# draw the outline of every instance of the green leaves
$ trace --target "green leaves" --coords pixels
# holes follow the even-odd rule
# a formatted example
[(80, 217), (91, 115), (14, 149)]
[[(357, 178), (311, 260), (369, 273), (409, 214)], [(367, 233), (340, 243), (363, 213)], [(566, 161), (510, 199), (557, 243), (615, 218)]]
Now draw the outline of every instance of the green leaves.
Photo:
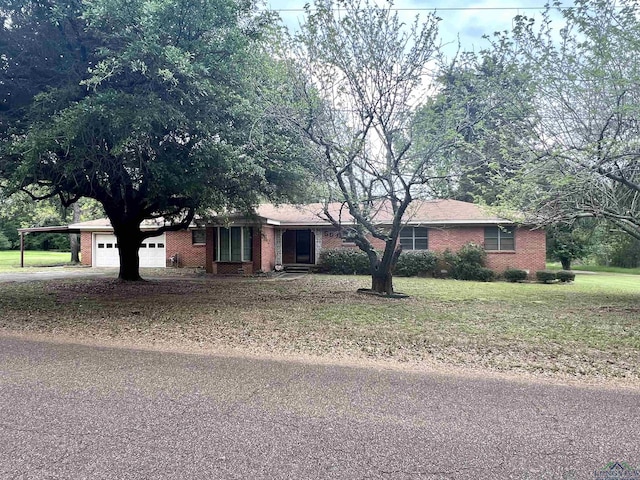
[[(303, 185), (305, 158), (288, 131), (276, 122), (266, 123), (264, 95), (281, 83), (274, 61), (268, 54), (268, 48), (259, 43), (263, 29), (271, 39), (277, 32), (264, 22), (270, 18), (255, 14), (253, 3), (230, 0), (145, 0), (138, 2), (114, 0), (67, 1), (53, 7), (47, 2), (24, 0), (6, 6), (14, 26), (0, 30), (5, 66), (0, 72), (0, 83), (9, 90), (0, 100), (0, 167), (15, 188), (46, 187), (48, 195), (83, 196), (101, 201), (113, 224), (137, 225), (145, 218), (168, 216), (187, 218), (198, 208), (249, 208), (265, 196), (297, 196)], [(264, 127), (264, 137), (258, 142), (253, 132)], [(27, 86), (18, 81), (28, 77)]]

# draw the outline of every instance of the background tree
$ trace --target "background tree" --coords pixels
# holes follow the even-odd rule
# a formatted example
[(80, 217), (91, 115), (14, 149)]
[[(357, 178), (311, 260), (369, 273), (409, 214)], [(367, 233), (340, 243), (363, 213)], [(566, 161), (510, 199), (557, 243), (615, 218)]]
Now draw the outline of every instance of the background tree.
[(553, 260), (560, 261), (564, 270), (570, 270), (573, 261), (584, 259), (591, 253), (591, 249), (594, 239), (593, 233), (596, 226), (596, 222), (590, 219), (580, 219), (571, 224), (566, 224), (560, 223), (547, 227), (547, 257)]
[[(253, 142), (251, 134), (263, 118), (254, 76), (267, 61), (261, 44), (269, 19), (256, 15), (251, 3), (231, 0), (205, 0), (197, 3), (178, 0), (151, 0), (137, 3), (120, 0), (74, 1), (20, 0), (5, 2), (0, 33), (1, 68), (0, 84), (9, 86), (3, 95), (0, 122), (0, 169), (10, 180), (10, 189), (27, 191), (35, 198), (58, 197), (65, 207), (85, 196), (101, 202), (118, 238), (121, 280), (140, 280), (138, 252), (142, 239), (189, 226), (199, 207), (250, 209), (263, 195), (280, 199), (305, 183), (299, 150), (287, 157), (277, 140), (271, 137)], [(144, 219), (162, 219), (156, 230), (142, 231), (139, 227)], [(278, 148), (282, 155), (271, 162), (271, 154)]]
[(530, 135), (528, 118), (531, 114), (533, 105), (523, 101), (517, 104), (504, 100), (516, 96), (526, 100), (522, 93), (529, 85), (528, 75), (502, 55), (492, 51), (482, 51), (479, 55), (469, 52), (458, 52), (457, 57), (437, 80), (443, 86), (439, 95), (441, 99), (441, 109), (452, 109), (456, 104), (465, 107), (470, 121), (459, 130), (465, 142), (458, 145), (448, 154), (450, 158), (449, 171), (457, 175), (451, 175), (447, 194), (456, 200), (495, 205), (501, 192), (501, 182), (512, 177), (512, 161), (504, 156), (508, 150), (512, 156), (514, 151), (504, 146), (517, 146)]
[[(0, 231), (8, 242), (2, 249), (17, 249), (20, 245), (19, 228), (51, 226), (56, 226), (103, 217), (104, 213), (100, 205), (91, 199), (82, 199), (75, 203), (72, 208), (65, 208), (60, 204), (59, 199), (55, 197), (36, 202), (23, 192), (18, 192), (8, 198), (0, 198)], [(31, 250), (52, 250), (71, 251), (71, 260), (73, 263), (73, 249), (70, 244), (71, 240), (71, 235), (44, 233), (25, 235), (25, 248)], [(79, 215), (76, 221), (76, 209)]]
[[(547, 9), (539, 28), (530, 18), (517, 17), (513, 33), (496, 43), (497, 51), (512, 50), (514, 63), (531, 74), (535, 114), (528, 116), (532, 135), (515, 146), (507, 147), (514, 161), (513, 169), (519, 173), (507, 184), (502, 199), (509, 205), (514, 205), (527, 212), (529, 220), (540, 224), (567, 222), (583, 217), (593, 217), (606, 220), (617, 229), (640, 239), (640, 81), (640, 11), (636, 1), (576, 0), (574, 7), (559, 10), (563, 21), (559, 24), (551, 19), (555, 7)], [(514, 103), (531, 101), (528, 96), (514, 96)]]

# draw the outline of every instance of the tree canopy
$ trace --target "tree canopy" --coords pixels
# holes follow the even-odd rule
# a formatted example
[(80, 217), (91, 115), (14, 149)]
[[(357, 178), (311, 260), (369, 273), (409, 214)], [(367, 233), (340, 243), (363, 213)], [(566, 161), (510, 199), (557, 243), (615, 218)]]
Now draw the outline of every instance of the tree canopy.
[[(314, 145), (327, 187), (325, 217), (368, 255), (372, 276), (372, 291), (393, 294), (392, 272), (400, 252), (398, 241), (401, 230), (410, 218), (410, 203), (415, 201), (450, 195), (462, 172), (477, 170), (484, 159), (481, 149), (467, 141), (466, 134), (485, 121), (488, 108), (494, 109), (505, 101), (503, 97), (480, 103), (478, 98), (487, 92), (483, 85), (489, 77), (480, 70), (477, 55), (465, 54), (450, 62), (443, 57), (438, 32), (439, 19), (433, 12), (408, 24), (404, 22), (391, 2), (317, 0), (308, 10), (306, 21), (298, 38), (297, 60), (306, 74), (299, 79), (302, 100), (299, 110), (288, 116), (306, 140)], [(328, 206), (331, 201), (340, 201), (356, 224), (346, 226)], [(460, 169), (453, 154), (464, 148), (477, 150)], [(447, 74), (450, 78), (449, 86), (457, 95), (447, 95), (441, 81)], [(381, 210), (393, 220), (383, 226), (375, 218)], [(374, 248), (371, 238), (381, 240), (385, 246), (381, 253)], [(463, 81), (472, 81), (476, 88), (462, 88)], [(469, 105), (479, 105), (472, 114)]]
[(559, 9), (563, 21), (554, 20), (551, 15), (560, 4), (547, 8), (540, 26), (528, 17), (517, 17), (514, 30), (496, 42), (496, 51), (511, 52), (511, 61), (530, 75), (531, 87), (526, 96), (513, 96), (514, 103), (534, 100), (535, 110), (528, 117), (530, 135), (506, 149), (512, 157), (512, 168), (519, 173), (504, 185), (503, 201), (527, 212), (529, 221), (541, 224), (564, 222), (571, 225), (576, 218), (591, 217), (605, 220), (621, 231), (640, 239), (640, 88), (640, 8), (636, 1), (576, 0), (574, 7)]
[[(248, 209), (264, 196), (276, 200), (295, 195), (308, 182), (304, 167), (307, 158), (299, 148), (286, 148), (291, 142), (285, 129), (264, 121), (264, 98), (274, 93), (270, 65), (277, 62), (269, 56), (266, 39), (275, 34), (268, 16), (258, 14), (251, 3), (231, 0), (184, 1), (180, 0), (151, 0), (136, 2), (121, 0), (78, 1), (20, 0), (4, 2), (0, 35), (0, 83), (3, 87), (0, 102), (0, 170), (8, 182), (7, 189), (28, 191), (34, 198), (58, 196), (66, 206), (85, 196), (101, 202), (119, 240), (121, 279), (139, 279), (138, 247), (144, 238), (190, 225), (198, 208), (207, 207), (221, 211), (231, 208)], [(164, 225), (153, 231), (140, 231), (142, 220), (164, 218)], [(256, 135), (263, 125), (269, 135)]]

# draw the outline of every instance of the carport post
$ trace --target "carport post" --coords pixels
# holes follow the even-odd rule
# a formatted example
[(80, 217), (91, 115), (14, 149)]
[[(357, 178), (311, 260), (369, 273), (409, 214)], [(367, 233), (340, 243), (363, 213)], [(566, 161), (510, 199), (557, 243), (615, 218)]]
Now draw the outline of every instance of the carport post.
[(20, 267), (23, 268), (24, 268), (24, 232), (20, 232)]

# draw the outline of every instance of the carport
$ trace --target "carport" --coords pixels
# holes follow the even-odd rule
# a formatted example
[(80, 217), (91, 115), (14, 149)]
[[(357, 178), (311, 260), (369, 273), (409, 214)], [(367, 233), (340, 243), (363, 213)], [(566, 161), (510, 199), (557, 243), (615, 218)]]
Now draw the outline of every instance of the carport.
[(80, 234), (80, 229), (76, 228), (71, 228), (68, 226), (51, 226), (47, 227), (33, 227), (17, 229), (20, 235), (20, 267), (24, 268), (24, 235), (31, 233), (50, 233), (73, 234)]

